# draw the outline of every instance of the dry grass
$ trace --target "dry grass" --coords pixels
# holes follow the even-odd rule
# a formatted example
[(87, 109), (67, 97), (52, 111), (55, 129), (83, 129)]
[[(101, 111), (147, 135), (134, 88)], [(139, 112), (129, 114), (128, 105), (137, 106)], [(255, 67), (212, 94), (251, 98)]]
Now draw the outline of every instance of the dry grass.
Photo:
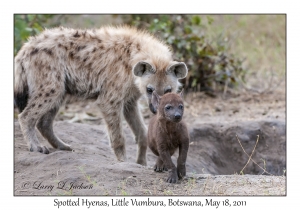
[(229, 175), (219, 176), (192, 174), (191, 173), (177, 184), (167, 184), (162, 178), (158, 178), (148, 181), (137, 180), (134, 187), (126, 184), (126, 181), (121, 181), (116, 190), (116, 195), (137, 195), (160, 196), (170, 196), (177, 195), (186, 196), (209, 195), (215, 195), (219, 196), (228, 195), (249, 195), (253, 196), (258, 195), (286, 195), (285, 181), (286, 181), (284, 176), (274, 176), (252, 175)]
[[(286, 15), (212, 15), (214, 22), (205, 31), (212, 41), (213, 41), (218, 34), (224, 34), (230, 45), (229, 52), (242, 58), (246, 58), (245, 62), (245, 66), (248, 72), (247, 82), (246, 86), (262, 91), (268, 89), (274, 89), (278, 87), (284, 89), (286, 58)], [(205, 20), (207, 16), (202, 16), (203, 20)]]
[(139, 195), (148, 196), (191, 196), (212, 195), (216, 196), (233, 195), (248, 195), (252, 196), (277, 195), (283, 196), (286, 195), (286, 177), (284, 176), (247, 175), (240, 175), (236, 174), (232, 175), (218, 175), (187, 173), (187, 176), (175, 184), (172, 184), (165, 182), (165, 177), (167, 172), (163, 173), (156, 173), (156, 177), (150, 176), (147, 180), (130, 176), (119, 182), (114, 189), (110, 189), (115, 192), (109, 195), (135, 196)]
[(248, 157), (249, 158), (247, 162), (243, 168), (240, 172), (240, 174), (244, 174), (243, 172), (247, 165), (249, 164), (250, 160), (256, 165), (263, 170), (263, 173), (261, 174), (267, 173), (265, 174), (272, 175), (274, 174), (268, 173), (270, 172), (266, 171), (265, 167), (261, 167), (258, 163), (257, 165), (257, 162), (252, 159), (252, 157), (253, 155), (259, 140), (259, 135), (257, 135), (257, 139), (254, 147), (252, 151), (250, 157), (249, 155), (245, 150), (241, 143), (241, 142), (236, 134), (236, 139), (237, 139), (243, 151)]

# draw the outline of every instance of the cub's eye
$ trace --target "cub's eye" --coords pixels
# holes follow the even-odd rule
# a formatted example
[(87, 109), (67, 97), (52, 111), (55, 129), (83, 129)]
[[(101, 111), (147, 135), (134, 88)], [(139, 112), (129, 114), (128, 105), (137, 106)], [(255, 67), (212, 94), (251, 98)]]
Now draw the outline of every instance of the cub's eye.
[(179, 105), (179, 109), (183, 109), (183, 105)]
[(148, 94), (152, 94), (153, 90), (152, 88), (148, 88), (146, 89)]
[(164, 93), (167, 94), (165, 93), (170, 93), (171, 91), (171, 89), (167, 89), (167, 91), (166, 89)]
[(164, 108), (167, 110), (170, 110), (172, 107), (168, 105)]

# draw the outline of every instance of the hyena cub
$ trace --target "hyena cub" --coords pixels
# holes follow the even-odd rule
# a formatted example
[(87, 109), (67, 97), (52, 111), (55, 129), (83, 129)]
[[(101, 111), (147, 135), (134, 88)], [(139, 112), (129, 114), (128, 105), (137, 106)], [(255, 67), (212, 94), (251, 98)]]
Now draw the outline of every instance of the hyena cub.
[(125, 27), (105, 27), (93, 30), (76, 30), (61, 27), (47, 30), (35, 37), (31, 37), (20, 50), (15, 58), (15, 86), (14, 91), (15, 103), (20, 110), (19, 119), (21, 129), (30, 151), (37, 151), (45, 154), (49, 154), (49, 149), (41, 145), (36, 134), (36, 128), (53, 147), (62, 150), (71, 150), (70, 145), (66, 144), (53, 133), (53, 121), (66, 95), (71, 95), (84, 99), (95, 99), (106, 123), (111, 146), (118, 160), (126, 161), (125, 140), (122, 130), (122, 114), (133, 131), (138, 146), (137, 157), (137, 163), (146, 165), (147, 131), (138, 107), (137, 102), (141, 95), (147, 96), (151, 112), (156, 112), (151, 103), (151, 97), (154, 90), (160, 94), (177, 91), (179, 84), (178, 79), (186, 77), (188, 71), (185, 64), (181, 62), (173, 61), (171, 50), (163, 43), (147, 33), (134, 28), (123, 26)]
[[(185, 166), (189, 144), (189, 135), (186, 124), (182, 119), (183, 114), (184, 110), (184, 105), (182, 97), (182, 92), (179, 94), (174, 93), (170, 93), (166, 94), (161, 97), (153, 91), (152, 98), (152, 105), (158, 110), (157, 115), (153, 116), (150, 121), (148, 131), (148, 145), (154, 154), (158, 156), (154, 169), (155, 171), (160, 172), (165, 170), (170, 172), (166, 182), (173, 183), (177, 183), (178, 177), (181, 178), (186, 175), (186, 166)], [(179, 148), (179, 156), (177, 160), (177, 167), (172, 163), (171, 156), (173, 155), (177, 148)]]

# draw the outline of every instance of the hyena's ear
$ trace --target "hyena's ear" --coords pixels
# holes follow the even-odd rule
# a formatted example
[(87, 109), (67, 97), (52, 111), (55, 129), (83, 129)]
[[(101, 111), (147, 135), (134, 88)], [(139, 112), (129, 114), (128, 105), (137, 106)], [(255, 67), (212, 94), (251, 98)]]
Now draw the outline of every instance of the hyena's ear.
[(184, 90), (183, 88), (179, 94), (179, 95), (183, 100), (183, 96)]
[(155, 92), (157, 91), (153, 91), (152, 96), (151, 103), (153, 107), (153, 108), (155, 111), (156, 113), (157, 111), (161, 97)]
[(155, 71), (152, 65), (147, 62), (143, 61), (142, 61), (138, 62), (138, 63), (134, 65), (133, 70), (132, 70), (135, 76), (142, 77), (148, 74), (154, 74), (155, 72)]
[(179, 79), (185, 78), (187, 76), (188, 70), (186, 64), (182, 62), (175, 62), (175, 63), (168, 67), (167, 72), (171, 74), (173, 74)]

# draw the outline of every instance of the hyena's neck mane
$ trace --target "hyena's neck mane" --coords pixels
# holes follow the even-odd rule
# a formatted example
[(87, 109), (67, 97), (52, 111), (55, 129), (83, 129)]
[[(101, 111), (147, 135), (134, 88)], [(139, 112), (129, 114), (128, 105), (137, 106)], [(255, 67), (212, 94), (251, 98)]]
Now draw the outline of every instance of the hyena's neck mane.
[(106, 27), (99, 29), (99, 34), (105, 34), (109, 35), (108, 39), (112, 39), (112, 42), (121, 44), (125, 48), (130, 52), (130, 59), (129, 63), (132, 67), (135, 64), (140, 61), (146, 61), (150, 63), (154, 66), (156, 70), (166, 69), (172, 59), (172, 53), (171, 48), (162, 41), (156, 38), (151, 34), (145, 31), (137, 30), (136, 28), (132, 28), (128, 26), (121, 26), (119, 27)]

